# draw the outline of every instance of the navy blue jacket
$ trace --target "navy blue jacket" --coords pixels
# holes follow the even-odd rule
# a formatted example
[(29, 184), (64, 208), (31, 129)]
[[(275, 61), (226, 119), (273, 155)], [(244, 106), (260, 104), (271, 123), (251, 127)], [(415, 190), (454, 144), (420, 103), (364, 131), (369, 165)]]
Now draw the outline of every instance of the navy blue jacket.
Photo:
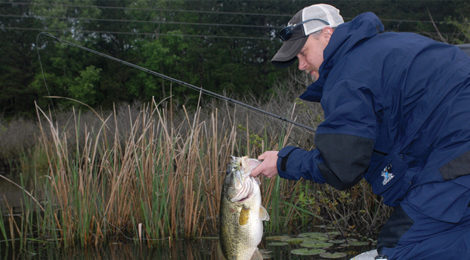
[[(448, 181), (451, 192), (442, 203), (468, 206), (470, 199), (470, 58), (457, 47), (443, 43), (412, 33), (383, 32), (383, 25), (373, 13), (365, 13), (336, 28), (324, 53), (324, 61), (319, 70), (320, 77), (300, 97), (305, 100), (319, 102), (324, 110), (325, 120), (317, 129), (315, 139), (316, 149), (308, 151), (292, 146), (285, 147), (278, 154), (277, 168), (280, 176), (289, 179), (305, 178), (321, 183), (325, 182), (339, 189), (344, 189), (356, 184), (363, 176), (372, 186), (374, 193), (383, 196), (385, 204), (396, 205), (412, 189), (426, 183)], [(443, 219), (448, 218), (447, 209), (435, 213), (435, 207), (423, 203), (437, 196), (429, 190), (429, 197), (412, 198), (421, 210)], [(454, 212), (453, 218), (457, 219), (460, 212)]]

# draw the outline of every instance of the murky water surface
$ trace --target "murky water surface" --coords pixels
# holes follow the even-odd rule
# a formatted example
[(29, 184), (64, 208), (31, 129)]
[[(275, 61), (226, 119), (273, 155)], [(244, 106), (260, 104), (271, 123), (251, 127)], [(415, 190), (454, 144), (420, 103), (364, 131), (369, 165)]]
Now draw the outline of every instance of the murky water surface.
[[(2, 212), (6, 212), (5, 209), (6, 202), (7, 202), (9, 206), (15, 209), (16, 209), (21, 206), (21, 202), (23, 198), (23, 192), (17, 187), (2, 178), (0, 178), (0, 210), (2, 210)], [(7, 177), (7, 178), (11, 179), (12, 177), (7, 175), (3, 172), (0, 169), (0, 174)], [(13, 181), (18, 182), (18, 179)]]
[[(97, 248), (85, 248), (62, 250), (58, 249), (53, 246), (42, 246), (28, 245), (26, 250), (20, 250), (9, 247), (0, 246), (0, 259), (101, 259), (200, 259), (222, 259), (218, 247), (218, 239), (197, 239), (199, 240), (187, 241), (180, 240), (170, 242), (168, 241), (160, 242), (150, 248), (145, 245), (141, 245), (133, 243), (112, 243), (103, 247)], [(265, 240), (260, 246), (261, 251), (266, 259), (327, 259), (317, 256), (303, 256), (291, 254), (291, 250), (299, 246), (271, 246), (267, 245)], [(370, 247), (357, 247), (353, 248), (344, 248), (338, 249), (346, 253), (347, 257), (335, 258), (336, 259), (349, 259), (354, 256), (363, 251), (367, 251)]]

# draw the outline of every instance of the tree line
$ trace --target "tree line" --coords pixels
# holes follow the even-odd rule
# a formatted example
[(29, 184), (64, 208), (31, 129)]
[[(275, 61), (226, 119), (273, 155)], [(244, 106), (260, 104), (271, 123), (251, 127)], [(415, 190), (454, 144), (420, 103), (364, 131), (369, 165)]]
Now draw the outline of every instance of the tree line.
[[(46, 96), (59, 96), (76, 99), (93, 107), (110, 108), (115, 103), (149, 101), (153, 95), (157, 100), (170, 96), (181, 104), (194, 104), (198, 99), (199, 93), (115, 62), (57, 42), (48, 37), (40, 37), (39, 32), (48, 32), (58, 37), (133, 63), (211, 91), (237, 97), (249, 94), (261, 98), (269, 95), (272, 86), (288, 76), (288, 70), (278, 70), (270, 64), (270, 59), (282, 43), (274, 36), (297, 10), (318, 1), (294, 0), (289, 1), (273, 0), (226, 0), (61, 0), (0, 0), (0, 117), (33, 116), (35, 100), (40, 106), (52, 106), (59, 109), (66, 109), (75, 103), (67, 99), (51, 99)], [(335, 1), (322, 1), (339, 7), (346, 22), (364, 11), (373, 11), (381, 18), (387, 31), (402, 31), (415, 32), (453, 44), (468, 42), (470, 38), (468, 15), (470, 8), (470, 3), (464, 0), (418, 0), (414, 1), (398, 0), (339, 0)]]

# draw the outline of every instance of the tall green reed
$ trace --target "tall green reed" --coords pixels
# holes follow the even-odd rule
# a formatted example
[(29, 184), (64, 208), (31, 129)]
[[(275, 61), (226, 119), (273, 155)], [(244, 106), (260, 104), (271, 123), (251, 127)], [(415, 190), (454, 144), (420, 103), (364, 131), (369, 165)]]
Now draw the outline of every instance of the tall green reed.
[[(82, 246), (99, 243), (110, 236), (119, 235), (134, 239), (150, 241), (155, 238), (170, 237), (194, 237), (216, 232), (219, 200), (223, 169), (235, 150), (236, 128), (223, 120), (219, 120), (216, 111), (206, 120), (200, 120), (201, 112), (196, 110), (192, 115), (184, 107), (178, 124), (170, 120), (169, 111), (155, 103), (146, 106), (137, 114), (128, 111), (130, 129), (124, 136), (118, 126), (117, 112), (102, 120), (99, 127), (93, 129), (87, 125), (81, 126), (80, 113), (73, 112), (74, 136), (68, 136), (70, 132), (65, 131), (53, 121), (52, 117), (38, 107), (38, 117), (40, 117), (41, 143), (49, 165), (44, 187), (44, 195), (50, 205), (43, 217), (43, 222), (51, 225), (41, 230), (52, 230), (52, 237), (58, 238), (65, 247), (70, 246), (77, 240)], [(114, 116), (114, 124), (106, 123)], [(70, 144), (68, 140), (75, 140), (75, 144)]]

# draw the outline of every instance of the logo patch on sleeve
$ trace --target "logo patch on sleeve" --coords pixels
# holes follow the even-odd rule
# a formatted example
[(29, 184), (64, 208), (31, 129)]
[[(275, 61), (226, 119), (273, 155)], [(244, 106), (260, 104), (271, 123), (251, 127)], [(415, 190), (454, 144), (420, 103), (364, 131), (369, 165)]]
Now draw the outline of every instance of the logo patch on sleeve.
[(385, 186), (390, 180), (394, 178), (394, 174), (391, 172), (392, 168), (392, 166), (393, 165), (389, 164), (382, 170), (381, 176), (385, 177), (384, 178), (383, 182), (381, 183)]

